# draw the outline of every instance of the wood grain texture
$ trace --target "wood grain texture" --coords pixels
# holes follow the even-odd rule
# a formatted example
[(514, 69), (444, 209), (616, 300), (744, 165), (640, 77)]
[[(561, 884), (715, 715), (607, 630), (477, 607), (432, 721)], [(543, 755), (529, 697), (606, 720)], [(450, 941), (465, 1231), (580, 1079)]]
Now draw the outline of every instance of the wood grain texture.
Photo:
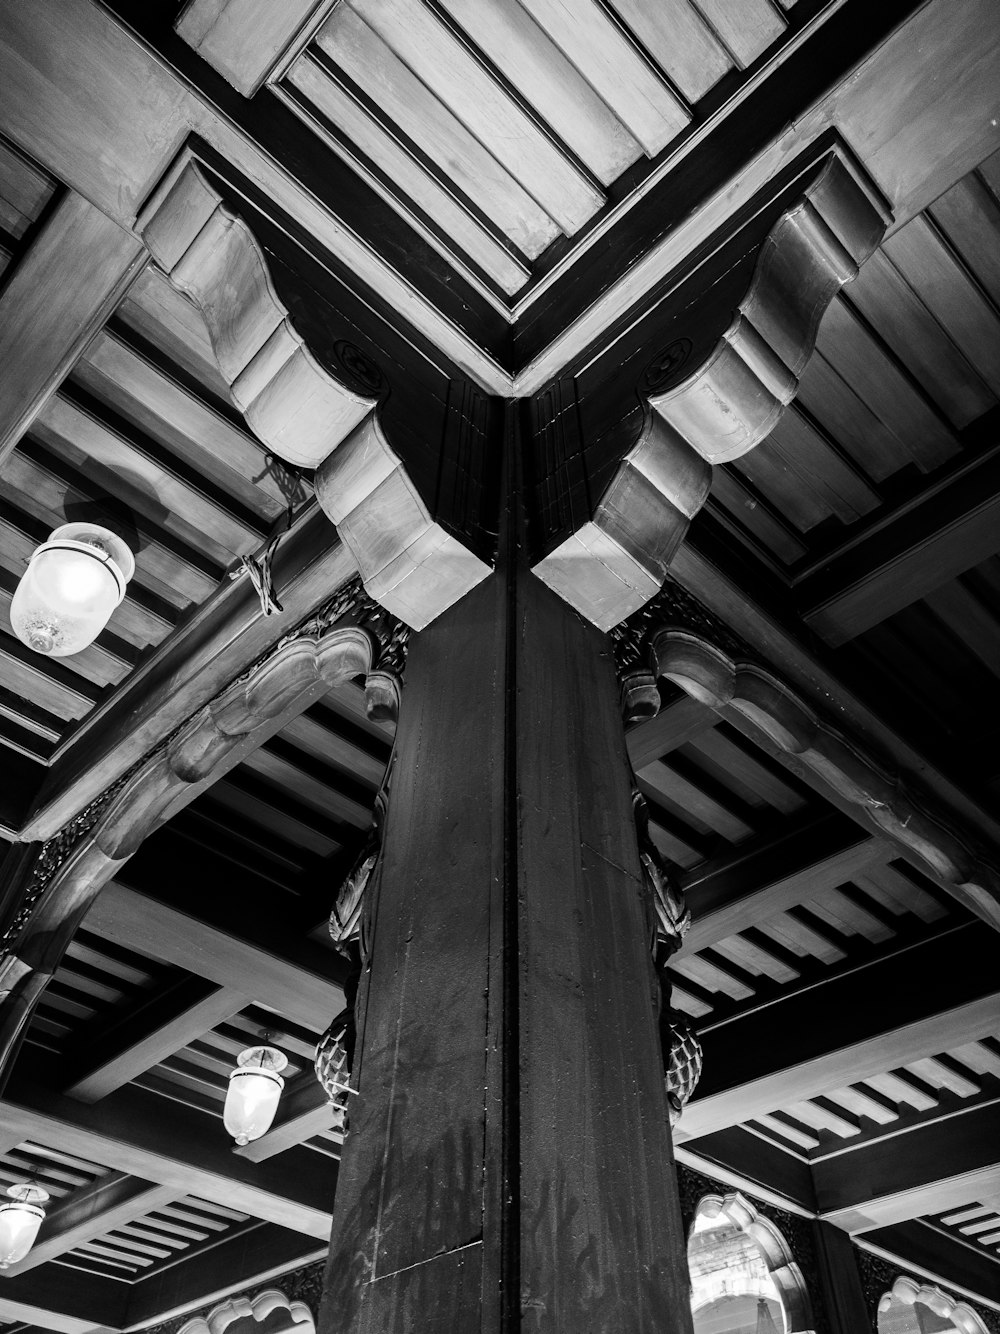
[(0, 387), (0, 459), (7, 457), (93, 335), (101, 326), (146, 262), (140, 242), (73, 191), (68, 192), (5, 287), (0, 302), (0, 359), (5, 367)]
[(189, 0), (173, 25), (180, 36), (246, 97), (254, 96), (324, 0), (294, 0), (275, 6), (267, 0), (257, 0), (249, 4), (244, 0)]

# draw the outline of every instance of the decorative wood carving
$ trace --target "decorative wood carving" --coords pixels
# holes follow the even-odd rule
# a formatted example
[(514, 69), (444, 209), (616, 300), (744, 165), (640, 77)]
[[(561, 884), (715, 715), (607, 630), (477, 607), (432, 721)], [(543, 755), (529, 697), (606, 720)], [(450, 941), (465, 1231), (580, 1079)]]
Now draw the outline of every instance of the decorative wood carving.
[(223, 1334), (237, 1322), (249, 1320), (259, 1324), (280, 1313), (287, 1312), (288, 1323), (286, 1328), (300, 1334), (315, 1334), (315, 1318), (307, 1305), (300, 1301), (290, 1301), (281, 1290), (271, 1288), (258, 1293), (252, 1298), (238, 1296), (216, 1306), (205, 1316), (198, 1316), (182, 1324), (177, 1334)]
[(724, 1195), (707, 1195), (700, 1201), (697, 1212), (712, 1218), (725, 1217), (754, 1241), (764, 1260), (770, 1277), (778, 1292), (788, 1334), (816, 1334), (817, 1328), (803, 1274), (785, 1238), (771, 1219), (761, 1212), (741, 1193), (735, 1192)]
[(652, 917), (652, 951), (660, 988), (660, 1037), (664, 1066), (668, 1108), (671, 1124), (676, 1123), (695, 1090), (702, 1071), (703, 1054), (701, 1044), (687, 1016), (672, 1006), (672, 983), (667, 965), (671, 956), (679, 950), (691, 923), (683, 892), (649, 834), (648, 809), (644, 798), (637, 788), (633, 788), (633, 803), (643, 875)]
[[(641, 375), (635, 391), (645, 407), (641, 427), (587, 518), (532, 568), (537, 575), (600, 629), (609, 630), (654, 596), (662, 584), (672, 556), (709, 492), (713, 465), (739, 458), (766, 438), (797, 391), (798, 380), (810, 356), (821, 317), (841, 286), (852, 279), (883, 236), (889, 217), (876, 191), (836, 145), (782, 190), (773, 190), (783, 204), (780, 214), (763, 236), (755, 235), (763, 204), (753, 218), (741, 217), (726, 236), (716, 238), (695, 273), (701, 289), (684, 297), (686, 278), (665, 303), (662, 318), (672, 334)], [(605, 372), (610, 377), (620, 372), (612, 361)]]
[[(78, 926), (101, 889), (137, 850), (144, 839), (205, 785), (263, 741), (274, 729), (331, 687), (354, 676), (367, 676), (377, 668), (369, 705), (377, 713), (399, 699), (395, 673), (378, 666), (384, 636), (387, 644), (389, 667), (401, 667), (406, 635), (396, 627), (387, 627), (381, 609), (371, 607), (355, 584), (346, 593), (341, 589), (322, 610), (285, 637), (267, 655), (202, 708), (160, 746), (43, 846), (23, 887), (10, 886), (0, 974), (0, 1073), (5, 1069), (36, 1004)], [(366, 624), (340, 624), (349, 609)]]
[(420, 630), (489, 575), (490, 567), (435, 521), (397, 453), (388, 442), (377, 413), (370, 414), (318, 469), (315, 480), (317, 499), (356, 558), (369, 595), (415, 630)]
[[(359, 391), (357, 377), (346, 373), (337, 377), (318, 363), (297, 333), (272, 284), (263, 253), (247, 224), (228, 207), (205, 173), (188, 156), (168, 175), (138, 219), (137, 228), (154, 258), (173, 284), (196, 304), (204, 316), (218, 363), (235, 403), (259, 438), (279, 457), (300, 467), (315, 468), (374, 407), (378, 393)], [(367, 358), (352, 348), (347, 363), (361, 357), (367, 367)]]
[(895, 1280), (890, 1291), (883, 1296), (879, 1303), (878, 1312), (886, 1311), (897, 1301), (909, 1306), (921, 1303), (942, 1318), (949, 1320), (959, 1334), (986, 1334), (985, 1326), (971, 1307), (949, 1295), (939, 1287), (930, 1285), (902, 1275)]
[(419, 630), (488, 575), (490, 567), (436, 520), (389, 439), (376, 406), (386, 387), (381, 371), (362, 350), (347, 342), (336, 342), (327, 359), (336, 366), (321, 365), (296, 330), (272, 282), (262, 249), (246, 222), (228, 206), (205, 170), (186, 154), (169, 173), (139, 218), (138, 228), (158, 265), (203, 313), (218, 363), (235, 403), (256, 435), (279, 457), (299, 467), (315, 469), (317, 499), (356, 559), (368, 593), (407, 625)]
[(681, 686), (690, 696), (717, 710), (732, 709), (744, 716), (779, 749), (789, 755), (865, 816), (874, 828), (923, 861), (929, 873), (976, 914), (1000, 929), (1000, 872), (955, 835), (942, 819), (925, 811), (908, 795), (897, 776), (887, 773), (862, 745), (845, 736), (764, 666), (747, 660), (730, 644), (723, 647), (701, 632), (668, 626), (651, 635), (650, 648), (656, 672)]

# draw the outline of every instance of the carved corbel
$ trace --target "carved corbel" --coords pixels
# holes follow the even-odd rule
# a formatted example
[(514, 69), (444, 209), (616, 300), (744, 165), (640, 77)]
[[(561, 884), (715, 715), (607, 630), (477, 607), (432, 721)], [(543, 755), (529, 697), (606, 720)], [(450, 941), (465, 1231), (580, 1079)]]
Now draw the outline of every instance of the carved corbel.
[(249, 1319), (261, 1324), (269, 1320), (271, 1328), (286, 1329), (286, 1324), (276, 1324), (277, 1318), (282, 1317), (296, 1334), (315, 1334), (315, 1321), (312, 1313), (302, 1301), (290, 1301), (279, 1289), (273, 1288), (257, 1293), (251, 1298), (239, 1296), (227, 1300), (212, 1308), (206, 1316), (196, 1316), (181, 1326), (176, 1334), (223, 1334), (237, 1321)]
[[(839, 144), (815, 153), (794, 178), (774, 183), (725, 233), (712, 238), (654, 308), (572, 381), (550, 386), (536, 401), (536, 452), (544, 457), (542, 491), (553, 473), (578, 476), (576, 509), (542, 535), (546, 554), (531, 567), (544, 582), (603, 631), (611, 629), (652, 598), (662, 585), (671, 559), (711, 486), (712, 466), (741, 457), (766, 438), (797, 391), (799, 379), (812, 352), (820, 319), (836, 294), (880, 243), (889, 218), (878, 194)], [(661, 350), (649, 357), (654, 338)]]
[(877, 833), (884, 835), (905, 854), (918, 860), (929, 875), (972, 911), (1000, 930), (1000, 871), (953, 831), (946, 816), (934, 814), (910, 796), (898, 775), (887, 772), (863, 744), (847, 736), (809, 704), (769, 668), (750, 659), (728, 635), (723, 643), (709, 632), (673, 625), (650, 629), (649, 644), (656, 672), (681, 687), (688, 695), (720, 712), (731, 710), (748, 720), (773, 746), (846, 803)]
[[(220, 371), (230, 388), (232, 400), (256, 435), (276, 456), (302, 469), (316, 469), (317, 499), (355, 557), (368, 594), (411, 628), (422, 629), (489, 574), (491, 567), (433, 513), (387, 429), (385, 403), (389, 388), (381, 371), (361, 349), (342, 339), (331, 343), (322, 362), (293, 324), (287, 305), (279, 295), (263, 250), (246, 220), (228, 204), (210, 172), (185, 153), (169, 173), (138, 219), (138, 229), (158, 266), (202, 313)], [(469, 421), (469, 409), (449, 403), (437, 412), (444, 419), (441, 475), (456, 467), (447, 437)], [(421, 431), (433, 431), (435, 401), (429, 393), (417, 413)], [(469, 516), (458, 515), (458, 529)]]
[[(0, 1073), (5, 1071), (46, 985), (54, 974), (75, 931), (102, 888), (138, 849), (144, 839), (203, 789), (331, 687), (356, 676), (366, 677), (385, 652), (378, 636), (363, 625), (327, 624), (322, 612), (285, 637), (264, 658), (190, 718), (170, 738), (41, 847), (30, 870), (18, 883), (7, 886), (5, 928), (0, 961)], [(349, 605), (340, 594), (331, 603), (331, 613), (339, 621)], [(377, 685), (380, 702), (388, 674), (383, 668)]]

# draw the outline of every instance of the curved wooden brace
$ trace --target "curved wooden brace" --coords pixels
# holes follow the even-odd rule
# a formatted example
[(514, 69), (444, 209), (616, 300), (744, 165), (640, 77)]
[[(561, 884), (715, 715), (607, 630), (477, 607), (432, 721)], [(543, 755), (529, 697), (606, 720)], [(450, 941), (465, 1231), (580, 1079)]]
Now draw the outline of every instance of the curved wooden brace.
[(277, 1313), (288, 1312), (288, 1328), (294, 1328), (296, 1334), (315, 1334), (315, 1320), (313, 1314), (302, 1301), (291, 1301), (278, 1289), (268, 1289), (257, 1294), (251, 1300), (244, 1297), (235, 1297), (215, 1307), (205, 1316), (198, 1316), (182, 1325), (177, 1334), (223, 1334), (236, 1321), (249, 1318), (260, 1324)]
[(781, 1232), (765, 1215), (760, 1214), (742, 1194), (735, 1192), (725, 1196), (709, 1195), (700, 1201), (696, 1212), (712, 1218), (725, 1217), (754, 1241), (764, 1259), (769, 1275), (777, 1290), (784, 1314), (787, 1334), (816, 1334), (811, 1305), (802, 1272)]
[(349, 369), (340, 380), (317, 362), (292, 325), (288, 312), (275, 292), (261, 248), (246, 223), (229, 209), (202, 170), (188, 157), (170, 174), (139, 217), (137, 228), (156, 262), (170, 278), (171, 283), (191, 299), (204, 316), (219, 367), (230, 388), (232, 399), (258, 437), (279, 457), (298, 466), (314, 469), (374, 407), (376, 400), (351, 386)]
[(984, 1324), (972, 1308), (950, 1296), (938, 1287), (920, 1283), (914, 1279), (905, 1276), (896, 1279), (891, 1290), (882, 1297), (878, 1309), (879, 1313), (889, 1309), (894, 1299), (911, 1306), (919, 1302), (944, 1319), (948, 1319), (961, 1334), (987, 1334)]
[[(725, 304), (714, 315), (702, 309), (682, 312), (697, 339), (675, 338), (653, 363), (653, 383), (662, 378), (666, 387), (646, 392), (645, 399), (652, 412), (636, 444), (629, 450), (597, 504), (593, 517), (532, 568), (535, 574), (601, 630), (609, 630), (651, 599), (663, 584), (668, 565), (711, 486), (712, 466), (741, 457), (766, 438), (797, 391), (799, 379), (813, 350), (819, 322), (839, 289), (857, 275), (860, 264), (874, 252), (889, 220), (876, 192), (839, 149), (832, 151), (760, 243), (750, 282), (735, 309)], [(713, 301), (711, 280), (706, 278), (705, 303)]]
[(253, 749), (255, 734), (301, 701), (304, 708), (316, 694), (317, 686), (332, 687), (355, 676), (367, 676), (378, 659), (381, 645), (367, 628), (333, 626), (312, 634), (293, 635), (242, 678), (232, 683), (177, 730), (167, 743), (141, 763), (102, 808), (98, 817), (47, 881), (15, 946), (0, 962), (0, 1073), (5, 1070), (38, 1001), (78, 927), (102, 888), (138, 849), (145, 838), (164, 822), (185, 800), (195, 795), (194, 785), (210, 780), (237, 748)]
[(923, 861), (930, 875), (979, 916), (1000, 930), (1000, 872), (967, 847), (942, 821), (913, 803), (896, 775), (887, 774), (864, 748), (847, 738), (811, 708), (780, 679), (759, 665), (735, 659), (702, 635), (668, 627), (651, 636), (651, 646), (658, 673), (680, 685), (689, 695), (716, 710), (732, 708), (748, 719), (782, 751), (796, 759), (846, 801), (860, 809), (880, 833)]

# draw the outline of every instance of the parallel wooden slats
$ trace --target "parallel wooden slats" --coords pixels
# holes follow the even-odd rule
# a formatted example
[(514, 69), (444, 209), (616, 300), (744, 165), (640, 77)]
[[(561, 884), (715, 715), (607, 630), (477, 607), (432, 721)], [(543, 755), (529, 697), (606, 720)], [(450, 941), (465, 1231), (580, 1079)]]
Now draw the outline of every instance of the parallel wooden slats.
[(752, 835), (753, 829), (740, 816), (724, 805), (716, 797), (701, 789), (695, 781), (681, 775), (661, 761), (655, 761), (639, 771), (638, 778), (654, 792), (661, 803), (692, 824), (693, 828), (704, 833), (714, 833), (731, 842), (739, 842)]
[(291, 789), (300, 801), (315, 811), (342, 821), (359, 829), (367, 828), (371, 819), (371, 809), (336, 788), (333, 770), (328, 777), (321, 778), (298, 767), (290, 760), (265, 746), (250, 755), (244, 762), (245, 768), (277, 787)]
[(1000, 320), (996, 312), (926, 218), (919, 215), (883, 243), (884, 251), (939, 321), (965, 357), (978, 372), (994, 394), (1000, 392)]
[(971, 1097), (979, 1092), (979, 1085), (942, 1061), (934, 1057), (928, 1057), (917, 1061), (907, 1063), (904, 1068), (934, 1088), (946, 1089), (960, 1097)]
[(284, 511), (288, 502), (266, 466), (266, 450), (258, 441), (205, 401), (199, 399), (120, 338), (106, 330), (93, 342), (75, 369), (73, 379), (131, 421), (152, 439), (158, 441), (266, 524)]
[(995, 305), (1000, 306), (1000, 250), (997, 245), (997, 237), (1000, 232), (1000, 205), (978, 174), (970, 173), (937, 199), (927, 212), (931, 218)]
[(658, 0), (654, 6), (639, 0), (612, 0), (613, 8), (690, 103), (696, 102), (728, 72), (733, 65), (729, 55), (689, 0)]
[(976, 655), (982, 663), (995, 675), (1000, 675), (1000, 621), (972, 591), (962, 579), (957, 578), (923, 599), (928, 607), (960, 644)]
[(899, 1119), (898, 1112), (891, 1109), (883, 1102), (864, 1090), (863, 1086), (845, 1088), (832, 1091), (826, 1095), (828, 1100), (843, 1107), (846, 1111), (857, 1117), (865, 1118), (879, 1125), (887, 1125)]
[(693, 4), (700, 10), (741, 66), (749, 65), (784, 31), (784, 23), (774, 8), (765, 0), (692, 0)]
[(933, 1109), (937, 1104), (935, 1098), (906, 1078), (905, 1073), (888, 1072), (883, 1074), (869, 1076), (864, 1082), (896, 1104), (908, 1106), (919, 1112)]
[(229, 386), (218, 367), (207, 326), (198, 307), (171, 284), (167, 276), (154, 266), (148, 266), (139, 277), (116, 312), (116, 320), (161, 351), (196, 380), (209, 392), (225, 403), (229, 397)]
[(222, 779), (210, 788), (210, 801), (248, 820), (256, 821), (264, 832), (283, 839), (291, 840), (295, 846), (319, 856), (328, 856), (341, 846), (332, 835), (317, 827), (305, 818), (297, 818), (282, 806), (273, 804), (262, 796), (249, 792), (240, 784)]
[(747, 751), (721, 727), (706, 731), (678, 752), (684, 756), (692, 755), (714, 779), (727, 782), (738, 798), (750, 805), (761, 807), (772, 807), (787, 816), (802, 810), (806, 803), (805, 798), (791, 787), (785, 780), (766, 765), (759, 751), (756, 756)]
[(827, 964), (835, 963), (845, 958), (845, 952), (837, 945), (810, 925), (788, 912), (759, 924), (758, 930), (779, 945), (801, 957), (812, 955)]
[(446, 10), (512, 85), (605, 186), (609, 185), (642, 154), (642, 147), (568, 59), (516, 0), (441, 0)]
[(785, 564), (790, 564), (806, 554), (807, 548), (774, 507), (768, 504), (759, 493), (755, 494), (735, 472), (730, 470), (730, 464), (714, 468), (711, 495), (733, 518)]
[[(427, 102), (419, 109), (421, 119), (449, 112), (452, 160), (463, 151), (463, 139), (482, 146), (497, 164), (501, 163), (566, 234), (573, 235), (601, 206), (604, 197), (574, 166), (528, 115), (507, 94), (463, 44), (418, 0), (352, 0), (352, 9), (417, 78), (407, 82), (411, 94), (418, 79), (433, 95), (436, 107)], [(344, 38), (343, 5), (332, 16), (324, 30), (324, 41)], [(415, 138), (419, 127), (414, 121), (415, 106), (409, 117)], [(351, 24), (346, 31), (356, 37), (357, 25)], [(399, 124), (407, 124), (406, 115), (396, 117)], [(372, 67), (369, 63), (365, 71), (370, 78)]]
[(654, 156), (686, 126), (689, 114), (652, 67), (645, 61), (609, 19), (602, 7), (593, 0), (522, 0), (523, 4), (642, 145), (648, 156)]

